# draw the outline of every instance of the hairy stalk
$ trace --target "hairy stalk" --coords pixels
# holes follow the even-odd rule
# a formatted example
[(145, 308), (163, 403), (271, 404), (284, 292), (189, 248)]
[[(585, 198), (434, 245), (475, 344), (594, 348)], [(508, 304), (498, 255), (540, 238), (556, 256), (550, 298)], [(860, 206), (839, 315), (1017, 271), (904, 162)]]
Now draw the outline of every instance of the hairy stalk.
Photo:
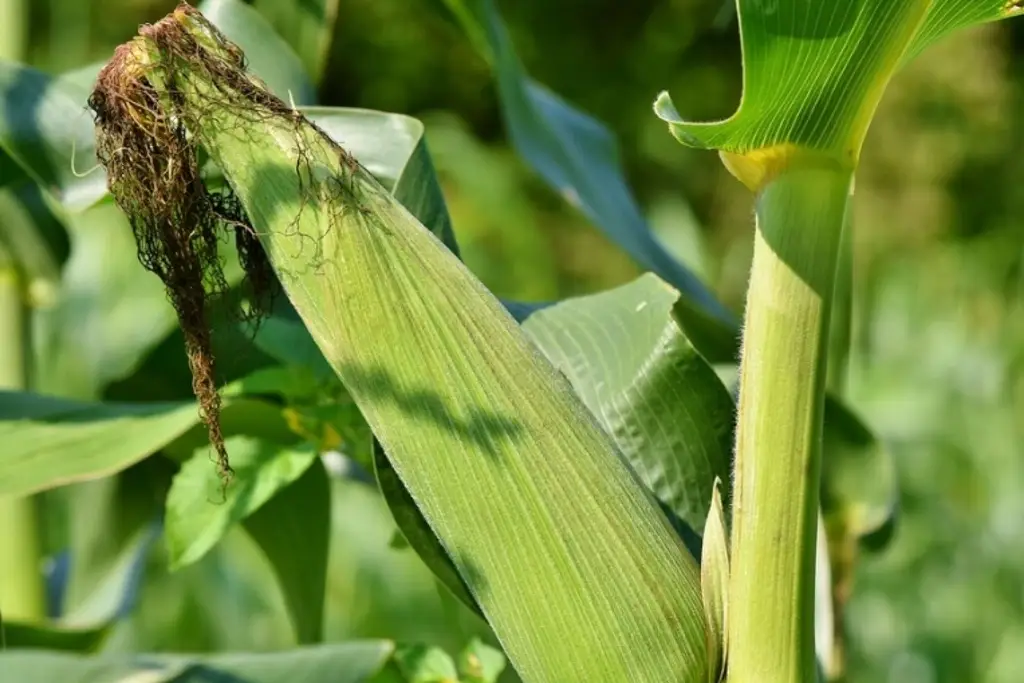
[[(31, 497), (13, 498), (0, 496), (0, 612), (5, 619), (35, 620), (45, 616), (43, 588), (39, 570), (40, 553), (37, 536), (38, 525), (34, 503)], [(26, 329), (20, 276), (4, 245), (0, 243), (0, 329), (5, 337), (0, 342), (0, 390), (23, 390), (26, 384)]]
[(820, 445), (827, 363), (827, 341), (836, 269), (852, 171), (827, 159), (802, 159), (762, 186), (757, 199), (755, 249), (746, 309), (740, 382), (729, 599), (730, 606), (728, 680), (732, 683), (812, 683), (815, 679), (814, 638), (815, 555), (820, 478)]

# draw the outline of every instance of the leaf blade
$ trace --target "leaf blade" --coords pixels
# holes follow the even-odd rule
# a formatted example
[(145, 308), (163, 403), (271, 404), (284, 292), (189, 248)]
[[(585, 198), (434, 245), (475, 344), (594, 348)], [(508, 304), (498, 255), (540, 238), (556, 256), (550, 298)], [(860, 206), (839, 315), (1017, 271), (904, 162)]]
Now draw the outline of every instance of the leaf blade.
[(264, 505), (243, 521), (245, 529), (261, 548), (273, 568), (283, 592), (300, 644), (312, 644), (322, 640), (330, 530), (330, 490), (326, 472), (322, 463), (318, 458), (301, 477), (280, 491)]

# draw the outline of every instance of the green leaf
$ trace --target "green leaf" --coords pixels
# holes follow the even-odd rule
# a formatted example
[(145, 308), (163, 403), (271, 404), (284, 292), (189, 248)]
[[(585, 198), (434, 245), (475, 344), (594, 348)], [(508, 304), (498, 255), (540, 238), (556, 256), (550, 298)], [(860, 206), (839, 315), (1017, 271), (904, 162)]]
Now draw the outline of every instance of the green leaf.
[(815, 559), (815, 594), (814, 627), (815, 652), (819, 671), (819, 681), (825, 682), (840, 679), (842, 660), (836, 658), (836, 616), (833, 603), (833, 580), (830, 557), (829, 540), (822, 516), (819, 512)]
[[(85, 108), (86, 92), (72, 84), (56, 82), (45, 74), (30, 67), (0, 60), (0, 147), (28, 173), (30, 177), (65, 206), (74, 209), (85, 208), (106, 194), (105, 174), (101, 172), (87, 172), (97, 166), (95, 152), (92, 120)], [(71, 161), (73, 157), (75, 165), (82, 176), (73, 169)]]
[(737, 112), (726, 120), (709, 123), (690, 123), (681, 118), (666, 92), (659, 96), (654, 109), (681, 142), (691, 146), (721, 150), (737, 155), (760, 154), (727, 161), (734, 173), (752, 187), (786, 161), (787, 153), (779, 147), (786, 145), (838, 154), (846, 163), (855, 163), (865, 134), (882, 93), (906, 54), (915, 53), (954, 29), (1021, 13), (1020, 3), (1001, 0), (866, 0), (838, 3), (813, 0), (738, 0), (744, 76), (743, 96)]
[(398, 114), (352, 108), (306, 107), (301, 110), (350, 154), (402, 203), (420, 222), (438, 236), (456, 256), (458, 252), (450, 219), (441, 189), (424, 137), (424, 126), (418, 119)]
[(439, 648), (422, 645), (411, 645), (397, 648), (394, 657), (400, 670), (409, 683), (458, 683), (458, 673), (455, 663), (449, 655)]
[(319, 388), (317, 377), (309, 367), (304, 365), (290, 366), (289, 367), (277, 365), (261, 368), (230, 384), (221, 390), (222, 396), (261, 395), (279, 395), (289, 400), (309, 400), (315, 397)]
[(164, 500), (177, 466), (165, 457), (150, 457), (136, 463), (114, 476), (78, 483), (47, 492), (44, 499), (48, 512), (67, 520), (59, 544), (67, 554), (59, 612), (74, 625), (92, 625), (97, 620), (116, 613), (122, 616), (131, 606), (147, 553), (154, 542), (154, 523), (163, 517)]
[(80, 629), (66, 628), (55, 626), (45, 626), (8, 621), (1, 621), (0, 626), (0, 641), (10, 650), (56, 650), (70, 652), (87, 653), (96, 651), (105, 640), (109, 629), (105, 626)]
[(418, 509), (415, 502), (401, 481), (380, 445), (375, 443), (374, 450), (374, 468), (379, 488), (402, 537), (446, 588), (472, 611), (483, 618), (484, 614), (452, 560)]
[(465, 683), (497, 683), (499, 677), (506, 668), (506, 660), (504, 654), (499, 650), (488, 645), (478, 639), (473, 639), (462, 652), (459, 657), (459, 670)]
[(236, 653), (207, 656), (152, 654), (119, 657), (110, 655), (94, 657), (86, 657), (48, 652), (14, 651), (0, 652), (0, 680), (22, 683), (150, 683), (207, 683), (223, 680), (235, 683), (363, 683), (370, 680), (391, 655), (394, 646), (388, 641), (356, 641), (356, 642), (301, 648), (279, 653)]
[(299, 478), (315, 459), (316, 453), (312, 447), (290, 448), (246, 436), (236, 436), (225, 440), (234, 474), (226, 489), (216, 469), (210, 464), (209, 448), (199, 448), (174, 479), (167, 500), (166, 540), (170, 567), (174, 570), (196, 562), (220, 539), (232, 525), (243, 520), (262, 506), (279, 490)]
[(730, 570), (728, 533), (720, 488), (722, 481), (716, 480), (709, 512), (704, 530), (701, 575), (702, 594), (707, 625), (706, 635), (708, 647), (709, 666), (709, 683), (717, 683), (724, 676), (728, 653), (728, 587)]
[(512, 144), (523, 158), (558, 192), (581, 211), (640, 264), (677, 288), (690, 305), (682, 311), (687, 327), (707, 329), (700, 339), (725, 340), (725, 345), (700, 349), (713, 359), (734, 360), (738, 331), (736, 321), (698, 278), (671, 256), (652, 234), (623, 176), (615, 140), (602, 124), (573, 108), (558, 96), (531, 80), (523, 69), (493, 0), (445, 0), (478, 49), (490, 63), (495, 75), (504, 118)]
[(275, 359), (292, 367), (300, 367), (312, 373), (319, 379), (335, 377), (333, 370), (325, 359), (318, 346), (301, 323), (273, 315), (262, 323), (254, 339), (255, 344), (265, 353)]
[(253, 5), (276, 30), (279, 35), (292, 47), (301, 59), (306, 71), (315, 82), (319, 82), (326, 66), (338, 16), (338, 0), (254, 0)]
[(923, 23), (915, 35), (911, 45), (904, 58), (905, 63), (933, 44), (957, 30), (984, 23), (1021, 15), (1024, 11), (1024, 5), (1018, 0), (933, 0)]
[[(205, 426), (201, 425), (197, 405), (193, 402), (127, 403), (98, 403), (74, 401), (30, 393), (0, 392), (0, 442), (5, 446), (0, 452), (0, 495), (24, 495), (81, 481), (93, 480), (118, 472), (162, 449), (179, 454), (184, 450), (190, 452), (207, 443)], [(285, 425), (279, 408), (251, 399), (225, 401), (223, 416), (224, 434), (248, 433), (287, 443), (295, 438)]]
[(23, 495), (79, 481), (98, 478), (121, 470), (153, 453), (180, 436), (200, 420), (195, 403), (159, 403), (145, 404), (85, 403), (26, 393), (0, 392), (0, 442), (5, 446), (0, 451), (0, 495)]
[[(135, 605), (143, 578), (150, 551), (160, 534), (160, 524), (151, 523), (136, 532), (122, 547), (89, 595), (62, 617), (61, 623), (68, 627), (87, 628), (110, 624), (127, 616)], [(73, 555), (72, 563), (85, 559)]]
[(176, 319), (159, 279), (144, 269), (138, 260), (136, 243), (126, 219), (112, 203), (103, 202), (84, 211), (64, 217), (71, 242), (71, 254), (63, 269), (60, 286), (52, 305), (35, 311), (35, 370), (32, 386), (40, 392), (85, 398), (96, 398), (107, 384), (128, 375), (149, 351), (174, 328)]
[(328, 555), (330, 538), (330, 490), (328, 478), (322, 463), (318, 458), (299, 478), (276, 493), (271, 499), (244, 520), (244, 527), (262, 549), (275, 573), (283, 592), (299, 643), (310, 644), (322, 640)]
[(250, 71), (263, 80), (271, 91), (286, 102), (292, 102), (297, 106), (313, 104), (316, 100), (316, 90), (298, 56), (261, 13), (241, 0), (203, 0), (198, 9), (223, 33), (242, 48), (246, 55)]
[(825, 403), (824, 416), (822, 482), (821, 504), (830, 536), (840, 532), (855, 539), (864, 539), (882, 530), (891, 523), (898, 510), (899, 491), (895, 463), (891, 453), (852, 410), (834, 399), (828, 398)]
[[(502, 307), (444, 246), (363, 169), (352, 169), (335, 145), (309, 126), (296, 126), (293, 115), (261, 115), (262, 126), (246, 125), (244, 109), (255, 105), (243, 95), (192, 77), (167, 83), (183, 94), (184, 116), (238, 194), (296, 310), (370, 424), (398, 474), (465, 579), (525, 681), (605, 680), (662, 681), (668, 671), (674, 681), (704, 680), (706, 665), (697, 567), (649, 495), (562, 377), (539, 355)], [(166, 21), (181, 21), (192, 30), (204, 31), (197, 17), (181, 10)], [(230, 100), (214, 110), (206, 104), (211, 86)], [(314, 174), (298, 178), (299, 148)], [(550, 637), (550, 633), (573, 633), (572, 648)], [(204, 72), (200, 62), (188, 62), (194, 76)]]
[(676, 316), (680, 294), (653, 275), (646, 275), (625, 286), (593, 295), (567, 300), (534, 313), (523, 324), (524, 330), (555, 366), (568, 378), (575, 390), (610, 435), (648, 488), (692, 529), (703, 529), (716, 478), (729, 482), (735, 408), (732, 398), (712, 368), (688, 341)]

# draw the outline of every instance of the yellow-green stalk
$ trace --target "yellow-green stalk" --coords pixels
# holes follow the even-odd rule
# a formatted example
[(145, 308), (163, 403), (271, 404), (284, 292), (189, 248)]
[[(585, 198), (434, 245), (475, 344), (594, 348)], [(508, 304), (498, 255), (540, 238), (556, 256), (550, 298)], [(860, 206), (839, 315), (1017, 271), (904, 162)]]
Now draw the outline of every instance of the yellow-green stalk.
[(732, 520), (728, 680), (732, 683), (808, 683), (814, 680), (814, 576), (820, 473), (820, 445), (832, 293), (853, 169), (827, 157), (800, 157), (758, 188), (754, 255), (745, 314)]
[[(34, 502), (31, 497), (15, 498), (0, 496), (0, 613), (8, 620), (34, 621), (45, 616), (45, 605), (40, 565), (40, 550), (38, 544), (38, 523)], [(20, 273), (4, 245), (0, 242), (0, 332), (4, 337), (0, 343), (0, 390), (24, 390), (26, 383), (27, 357), (25, 307)]]

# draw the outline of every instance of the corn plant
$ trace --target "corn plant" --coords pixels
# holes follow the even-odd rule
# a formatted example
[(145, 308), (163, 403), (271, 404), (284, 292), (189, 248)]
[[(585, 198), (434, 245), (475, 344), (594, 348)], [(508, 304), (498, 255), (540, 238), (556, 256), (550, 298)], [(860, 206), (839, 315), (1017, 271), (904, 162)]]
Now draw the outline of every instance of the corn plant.
[[(187, 566), (211, 551), (231, 525), (243, 523), (280, 581), (299, 644), (321, 641), (329, 491), (322, 453), (341, 447), (373, 475), (403, 537), (466, 610), (481, 617), (504, 653), (474, 644), (458, 666), (445, 655), (382, 641), (327, 645), (259, 659), (161, 657), (148, 663), (166, 677), (196, 681), (212, 668), (246, 680), (497, 680), (506, 657), (522, 681), (710, 681), (800, 683), (843, 674), (829, 573), (849, 571), (848, 545), (885, 527), (893, 512), (890, 468), (880, 444), (841, 402), (843, 341), (829, 345), (829, 330), (845, 328), (849, 216), (859, 153), (876, 105), (897, 69), (951, 31), (1021, 12), (1002, 0), (871, 0), (842, 4), (812, 0), (741, 0), (737, 3), (744, 58), (744, 95), (736, 115), (717, 123), (688, 123), (662, 94), (654, 107), (680, 143), (719, 151), (728, 169), (756, 195), (755, 250), (743, 326), (652, 237), (620, 172), (611, 134), (525, 75), (491, 0), (447, 0), (448, 9), (492, 67), (511, 141), (538, 173), (652, 273), (616, 290), (544, 306), (498, 301), (461, 262), (447, 212), (414, 123), (395, 115), (314, 107), (301, 71), (322, 69), (322, 48), (309, 48), (309, 27), (290, 30), (304, 57), (247, 62), (230, 35), (238, 16), (254, 25), (255, 48), (281, 38), (249, 8), (224, 0), (193, 9), (186, 4), (121, 47), (101, 70), (88, 70), (96, 141), (65, 122), (85, 98), (79, 75), (54, 84), (25, 67), (6, 64), (0, 75), (7, 99), (33, 92), (48, 110), (42, 130), (31, 104), (0, 121), (4, 150), (22, 174), (49, 193), (45, 214), (72, 225), (77, 211), (105, 210), (118, 217), (142, 264), (132, 275), (169, 295), (143, 348), (152, 348), (177, 318), (196, 401), (98, 402), (106, 382), (127, 377), (143, 353), (135, 348), (119, 372), (85, 363), (73, 390), (33, 367), (27, 393), (2, 393), (0, 493), (12, 499), (110, 475), (156, 454), (181, 465), (166, 497), (165, 543), (172, 565)], [(143, 666), (133, 659), (15, 651), (0, 655), (0, 676), (29, 680), (121, 679)], [(86, 628), (66, 622), (45, 624), (36, 605), (23, 605), (7, 632), (63, 649), (99, 649), (110, 614)], [(211, 328), (223, 311), (232, 313), (269, 362), (223, 382)], [(33, 261), (12, 248), (10, 321), (22, 313), (17, 287)], [(712, 366), (739, 362), (738, 419), (730, 391)], [(73, 148), (79, 161), (104, 166), (106, 188), (66, 166)], [(20, 373), (25, 359), (10, 354), (9, 365)]]

